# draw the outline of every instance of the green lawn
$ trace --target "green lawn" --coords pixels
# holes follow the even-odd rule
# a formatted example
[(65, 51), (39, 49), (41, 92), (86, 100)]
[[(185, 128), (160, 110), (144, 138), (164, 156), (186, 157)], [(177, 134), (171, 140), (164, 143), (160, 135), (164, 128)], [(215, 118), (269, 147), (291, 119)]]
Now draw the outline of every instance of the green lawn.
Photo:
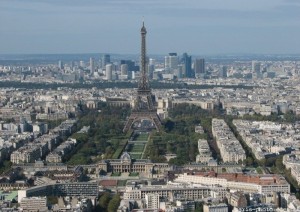
[(126, 186), (127, 181), (125, 180), (118, 180), (117, 182), (117, 186)]
[(123, 147), (118, 147), (118, 148), (114, 153), (112, 157), (112, 159), (118, 159), (123, 150)]
[(129, 144), (127, 150), (127, 152), (143, 152), (145, 145), (146, 144)]
[(133, 145), (133, 146), (130, 152), (143, 152), (145, 145), (144, 144), (140, 145), (137, 144)]
[(142, 154), (143, 153), (135, 154), (131, 154), (133, 153), (130, 154), (132, 159), (140, 159)]
[(122, 140), (121, 142), (120, 140), (118, 147), (114, 153), (112, 157), (112, 159), (118, 159), (123, 151), (127, 143), (127, 142), (126, 140)]
[(121, 173), (119, 172), (115, 172), (111, 174), (112, 177), (116, 177), (121, 176)]
[(139, 176), (139, 173), (137, 172), (132, 172), (128, 175), (131, 176)]
[(148, 140), (148, 136), (150, 135), (147, 134), (138, 134), (134, 136), (133, 140), (136, 141), (147, 141)]

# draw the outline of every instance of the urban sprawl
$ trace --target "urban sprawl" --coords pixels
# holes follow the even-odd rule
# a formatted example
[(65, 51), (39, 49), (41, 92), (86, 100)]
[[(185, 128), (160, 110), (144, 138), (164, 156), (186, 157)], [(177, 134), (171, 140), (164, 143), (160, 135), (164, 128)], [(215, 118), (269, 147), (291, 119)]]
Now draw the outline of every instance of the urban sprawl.
[[(142, 50), (142, 59), (117, 59), (112, 55), (104, 54), (86, 61), (63, 61), (23, 64), (14, 62), (0, 66), (0, 159), (1, 163), (0, 188), (0, 211), (7, 211), (153, 211), (200, 211), (211, 212), (244, 211), (300, 211), (300, 100), (299, 96), (300, 64), (297, 60), (208, 60), (185, 53), (181, 56), (171, 53), (164, 57), (147, 58)], [(142, 39), (146, 32), (142, 27)]]

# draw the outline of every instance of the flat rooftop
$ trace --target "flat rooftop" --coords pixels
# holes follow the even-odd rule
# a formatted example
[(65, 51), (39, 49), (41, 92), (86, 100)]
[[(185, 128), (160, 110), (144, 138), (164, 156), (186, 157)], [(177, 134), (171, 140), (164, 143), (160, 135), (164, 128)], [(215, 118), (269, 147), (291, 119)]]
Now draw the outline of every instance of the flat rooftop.
[(288, 184), (288, 183), (283, 176), (279, 175), (270, 175), (272, 174), (265, 175), (253, 174), (233, 173), (218, 173), (211, 171), (213, 172), (198, 172), (194, 173), (195, 176), (199, 176), (216, 178), (225, 179), (229, 181), (240, 182), (249, 183), (253, 183), (261, 185), (272, 185), (276, 184), (281, 185)]

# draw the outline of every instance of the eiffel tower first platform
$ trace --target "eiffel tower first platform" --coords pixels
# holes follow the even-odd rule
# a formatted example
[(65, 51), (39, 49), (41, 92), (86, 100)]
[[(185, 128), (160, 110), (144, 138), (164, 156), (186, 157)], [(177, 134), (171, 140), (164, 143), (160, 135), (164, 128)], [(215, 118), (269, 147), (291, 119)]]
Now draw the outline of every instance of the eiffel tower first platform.
[(161, 131), (161, 127), (162, 127), (160, 118), (157, 114), (155, 105), (154, 104), (155, 98), (151, 91), (147, 74), (146, 65), (147, 61), (146, 60), (146, 34), (147, 32), (143, 21), (143, 25), (141, 29), (141, 63), (140, 80), (139, 80), (137, 92), (134, 107), (132, 110), (131, 114), (126, 123), (124, 127), (123, 132), (127, 132), (132, 126), (135, 122), (140, 121), (145, 119), (148, 120), (152, 121), (152, 122), (155, 126), (157, 131)]

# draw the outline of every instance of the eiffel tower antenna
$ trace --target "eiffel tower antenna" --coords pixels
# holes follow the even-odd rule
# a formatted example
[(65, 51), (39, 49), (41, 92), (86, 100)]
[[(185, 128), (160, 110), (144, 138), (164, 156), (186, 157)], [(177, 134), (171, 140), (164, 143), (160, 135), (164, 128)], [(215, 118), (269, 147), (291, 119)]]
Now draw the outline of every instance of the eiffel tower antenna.
[(127, 132), (135, 122), (145, 119), (152, 121), (155, 126), (157, 131), (161, 131), (161, 122), (159, 116), (157, 115), (155, 106), (153, 102), (154, 100), (149, 83), (146, 66), (147, 65), (146, 52), (146, 35), (147, 33), (145, 25), (143, 19), (143, 24), (141, 30), (141, 45), (140, 76), (140, 80), (139, 80), (137, 92), (135, 101), (135, 105), (130, 116), (127, 121), (124, 127), (123, 132)]

